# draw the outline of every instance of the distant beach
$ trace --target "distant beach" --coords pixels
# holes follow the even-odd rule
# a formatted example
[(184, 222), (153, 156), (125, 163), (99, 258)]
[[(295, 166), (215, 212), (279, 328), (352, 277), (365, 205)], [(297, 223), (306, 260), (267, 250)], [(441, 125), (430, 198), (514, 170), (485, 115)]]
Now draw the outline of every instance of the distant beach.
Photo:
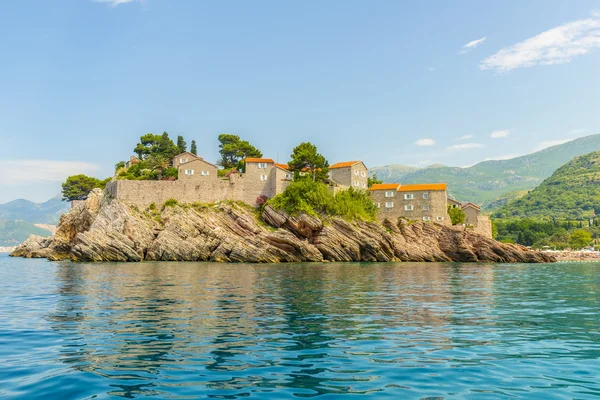
[(10, 247), (0, 246), (0, 253), (10, 253), (15, 250), (16, 247)]

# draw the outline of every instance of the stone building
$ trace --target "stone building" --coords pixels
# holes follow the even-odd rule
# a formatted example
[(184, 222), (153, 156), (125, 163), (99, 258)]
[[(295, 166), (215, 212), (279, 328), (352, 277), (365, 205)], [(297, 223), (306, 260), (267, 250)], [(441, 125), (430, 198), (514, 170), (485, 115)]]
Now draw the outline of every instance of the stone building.
[(178, 179), (174, 181), (145, 181), (119, 180), (111, 182), (106, 186), (109, 194), (127, 204), (142, 207), (146, 207), (152, 203), (160, 205), (172, 198), (183, 203), (207, 203), (227, 200), (242, 201), (251, 205), (257, 205), (266, 199), (271, 198), (284, 191), (294, 177), (287, 165), (275, 163), (272, 159), (256, 158), (245, 158), (245, 173), (234, 172), (224, 178), (218, 177), (218, 167), (193, 154), (187, 152), (174, 157), (173, 164), (178, 170)]
[(475, 204), (470, 202), (462, 203), (462, 210), (465, 214), (465, 224), (468, 225), (477, 226), (479, 216), (481, 211), (480, 207)]
[(396, 184), (376, 184), (369, 188), (374, 205), (378, 208), (378, 216), (381, 221), (387, 218), (391, 220), (395, 220), (401, 217), (411, 220), (430, 221), (436, 222), (441, 224), (450, 225), (450, 220), (447, 210), (447, 188), (445, 183), (437, 184), (410, 184), (406, 185)]
[(469, 202), (460, 202), (452, 198), (448, 198), (448, 205), (453, 208), (460, 208), (465, 214), (465, 220), (463, 225), (466, 229), (470, 229), (477, 233), (487, 237), (492, 238), (492, 224), (491, 219), (487, 216), (481, 215), (481, 208), (476, 204)]
[(329, 178), (332, 183), (346, 187), (351, 187), (355, 189), (367, 189), (368, 185), (368, 170), (365, 164), (361, 161), (357, 160), (358, 161), (339, 162), (330, 166), (329, 169)]

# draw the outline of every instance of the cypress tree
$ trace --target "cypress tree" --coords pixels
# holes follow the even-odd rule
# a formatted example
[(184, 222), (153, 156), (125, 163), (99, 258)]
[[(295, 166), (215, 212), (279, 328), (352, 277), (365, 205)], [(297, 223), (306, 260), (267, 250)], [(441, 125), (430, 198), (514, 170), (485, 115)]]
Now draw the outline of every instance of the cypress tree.
[(192, 140), (191, 143), (191, 147), (190, 152), (195, 155), (197, 155), (197, 148), (195, 140)]

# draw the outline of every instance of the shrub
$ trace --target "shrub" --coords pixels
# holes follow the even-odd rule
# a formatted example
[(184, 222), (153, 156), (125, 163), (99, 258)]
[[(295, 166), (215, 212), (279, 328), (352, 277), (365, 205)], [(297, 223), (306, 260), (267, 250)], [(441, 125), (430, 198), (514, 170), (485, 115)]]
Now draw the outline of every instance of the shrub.
[(151, 210), (155, 210), (156, 209), (156, 205), (153, 201), (152, 204), (151, 202), (148, 208)]
[(178, 201), (176, 199), (170, 198), (172, 199), (168, 199), (163, 205), (163, 209), (167, 207), (174, 207), (178, 205)]
[(256, 202), (257, 205), (262, 206), (267, 202), (268, 198), (266, 195), (261, 195), (257, 197)]
[(328, 188), (325, 184), (306, 179), (302, 179), (294, 182), (289, 185), (284, 192), (267, 201), (272, 207), (282, 209), (291, 214), (295, 214), (304, 213), (315, 216), (324, 215), (339, 216), (349, 220), (375, 220), (377, 211), (370, 198), (368, 192), (351, 188), (334, 194)]

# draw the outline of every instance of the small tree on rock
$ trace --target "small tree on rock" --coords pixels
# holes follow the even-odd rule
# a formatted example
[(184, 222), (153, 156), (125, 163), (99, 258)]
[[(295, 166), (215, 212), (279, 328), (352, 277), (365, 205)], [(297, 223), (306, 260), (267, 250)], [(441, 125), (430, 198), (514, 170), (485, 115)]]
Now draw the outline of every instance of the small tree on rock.
[(62, 189), (63, 201), (67, 201), (82, 200), (86, 199), (91, 191), (96, 188), (104, 189), (106, 185), (110, 180), (110, 177), (105, 180), (100, 180), (96, 178), (87, 176), (83, 174), (71, 176), (62, 184)]
[(454, 208), (450, 206), (448, 206), (448, 213), (450, 217), (452, 225), (456, 225), (461, 224), (465, 222), (466, 216), (463, 210), (457, 207)]

